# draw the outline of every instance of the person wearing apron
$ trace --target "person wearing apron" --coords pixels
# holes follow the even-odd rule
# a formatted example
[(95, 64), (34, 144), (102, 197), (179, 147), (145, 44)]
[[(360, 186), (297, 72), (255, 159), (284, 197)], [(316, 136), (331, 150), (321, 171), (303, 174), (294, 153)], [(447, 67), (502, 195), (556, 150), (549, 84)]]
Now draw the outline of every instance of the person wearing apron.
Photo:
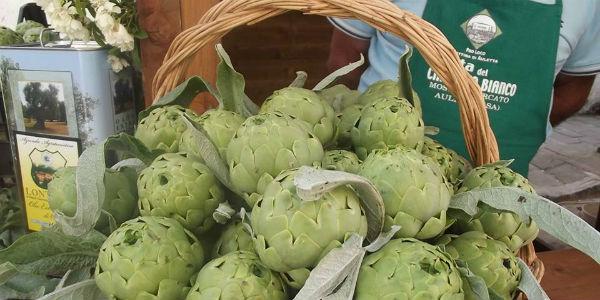
[[(585, 103), (596, 73), (600, 73), (600, 0), (396, 0), (395, 4), (420, 16), (440, 29), (458, 52), (466, 70), (474, 77), (482, 88), (492, 128), (497, 138), (502, 159), (516, 159), (510, 167), (527, 177), (529, 163), (549, 133), (550, 110), (554, 107), (552, 121), (558, 121), (577, 111)], [(351, 80), (360, 78), (359, 90), (363, 90), (377, 80), (397, 78), (398, 60), (406, 48), (405, 42), (389, 33), (379, 32), (360, 21), (329, 18), (335, 27), (329, 64), (332, 69), (357, 59), (359, 53), (367, 53), (369, 60), (369, 66), (349, 76), (346, 83), (356, 84)], [(410, 63), (414, 88), (422, 100), (423, 118), (426, 125), (440, 128), (440, 133), (434, 138), (467, 158), (456, 101), (416, 50)], [(553, 96), (558, 97), (553, 105)]]

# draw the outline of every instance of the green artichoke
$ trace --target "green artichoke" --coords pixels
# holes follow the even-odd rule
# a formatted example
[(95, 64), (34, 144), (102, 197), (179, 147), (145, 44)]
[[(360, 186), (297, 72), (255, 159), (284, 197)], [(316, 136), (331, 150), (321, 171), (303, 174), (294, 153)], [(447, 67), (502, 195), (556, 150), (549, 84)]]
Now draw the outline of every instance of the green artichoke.
[(442, 299), (446, 300), (455, 299), (464, 299), (461, 277), (454, 260), (435, 246), (413, 239), (396, 239), (391, 241), (380, 250), (365, 257), (360, 268), (356, 290), (356, 299), (365, 300), (394, 299)]
[[(340, 246), (349, 234), (357, 233), (365, 237), (367, 230), (367, 221), (358, 196), (350, 187), (342, 186), (325, 193), (321, 198), (315, 201), (302, 201), (296, 193), (294, 182), (295, 170), (284, 171), (268, 185), (262, 198), (255, 204), (250, 218), (255, 237), (254, 243), (255, 249), (261, 260), (267, 267), (279, 272), (286, 272), (293, 271), (292, 274), (306, 274), (332, 249)], [(301, 286), (304, 281), (300, 278), (295, 278), (296, 286)]]
[(421, 153), (433, 159), (439, 165), (447, 179), (453, 186), (457, 186), (459, 182), (472, 168), (469, 162), (454, 151), (445, 147), (438, 142), (428, 137), (425, 137)]
[(22, 44), (23, 42), (22, 36), (11, 29), (3, 26), (0, 26), (0, 46), (6, 46), (13, 45)]
[[(515, 252), (523, 246), (533, 241), (539, 233), (539, 229), (536, 223), (531, 219), (524, 221), (516, 213), (498, 210), (480, 201), (478, 206), (479, 210), (477, 214), (471, 218), (468, 218), (463, 215), (458, 215), (456, 223), (453, 226), (453, 231), (457, 233), (461, 233), (469, 231), (480, 231), (485, 233), (492, 238), (503, 242), (507, 244), (511, 251)], [(519, 188), (525, 192), (535, 193), (533, 187), (529, 184), (528, 180), (508, 167), (509, 161), (500, 161), (495, 163), (480, 166), (473, 169), (466, 175), (459, 188), (456, 193), (466, 192), (477, 188), (496, 187), (506, 186)]]
[(197, 121), (199, 117), (191, 110), (182, 107), (177, 105), (170, 105), (157, 108), (151, 111), (149, 115), (139, 121), (137, 128), (135, 132), (135, 137), (143, 143), (150, 149), (160, 149), (168, 152), (175, 153), (179, 151), (179, 142), (183, 133), (187, 127), (182, 115), (185, 114), (192, 120)]
[(396, 233), (396, 237), (404, 237), (422, 239), (430, 239), (440, 234), (446, 229), (446, 213), (453, 190), (441, 172), (438, 166), (429, 158), (412, 149), (400, 148), (386, 150), (378, 150), (371, 153), (363, 163), (359, 174), (372, 182), (382, 195), (385, 207), (385, 223), (384, 230), (390, 230), (392, 225), (401, 225), (400, 230)]
[[(219, 152), (220, 156), (225, 160), (226, 150), (229, 142), (237, 130), (245, 119), (237, 113), (225, 110), (213, 110), (215, 109), (207, 111), (200, 116), (198, 120), (198, 123), (206, 133)], [(188, 128), (181, 136), (179, 143), (179, 150), (185, 152), (193, 154), (198, 157), (203, 157), (201, 155), (196, 141)]]
[(327, 88), (317, 92), (319, 96), (332, 106), (336, 113), (341, 113), (345, 109), (350, 106), (358, 103), (358, 97), (362, 94), (358, 91), (349, 89), (349, 88), (342, 84), (338, 84), (329, 88)]
[(363, 106), (359, 105), (351, 105), (343, 110), (343, 111), (338, 117), (338, 121), (336, 131), (336, 143), (338, 147), (348, 148), (352, 147), (352, 143), (351, 134), (352, 130), (358, 123), (360, 119)]
[(237, 220), (227, 225), (219, 238), (214, 245), (212, 253), (212, 258), (220, 257), (232, 252), (239, 251), (255, 252), (252, 237), (241, 220)]
[[(446, 252), (454, 259), (464, 261), (467, 265), (470, 271), (484, 280), (488, 288), (503, 299), (509, 300), (514, 299), (521, 276), (521, 271), (518, 265), (518, 259), (503, 242), (497, 241), (478, 231), (472, 231), (464, 233), (457, 237), (452, 239), (445, 247)], [(470, 289), (467, 282), (463, 280), (463, 286), (466, 298), (476, 300), (477, 296)]]
[(286, 290), (279, 275), (265, 267), (253, 252), (237, 251), (215, 259), (207, 263), (199, 272), (195, 283), (185, 300), (219, 300), (223, 299), (250, 300), (284, 300), (288, 299)]
[(194, 235), (187, 231), (175, 220), (159, 217), (141, 217), (126, 222), (109, 236), (101, 247), (98, 257), (95, 273), (95, 281), (100, 290), (111, 299), (160, 299), (169, 300), (185, 298), (190, 289), (192, 276), (201, 269), (204, 259), (202, 247)]
[(207, 166), (183, 153), (166, 153), (156, 158), (151, 165), (140, 173), (137, 185), (139, 194), (139, 205), (141, 216), (157, 216), (173, 218), (179, 222), (187, 229), (197, 234), (205, 232), (211, 228), (215, 223), (212, 215), (222, 201), (224, 203), (224, 190), (221, 184)]
[[(17, 24), (15, 28), (15, 32), (20, 36), (24, 36), (27, 31), (34, 28), (42, 28), (46, 27), (42, 24), (31, 20), (27, 20), (25, 21)], [(39, 30), (38, 33), (39, 35)]]
[(232, 184), (239, 191), (246, 194), (246, 200), (251, 207), (262, 192), (263, 188), (277, 176), (281, 171), (301, 166), (319, 164), (323, 158), (324, 152), (322, 145), (309, 128), (307, 123), (281, 113), (269, 113), (253, 116), (245, 120), (229, 143), (226, 154)]
[(361, 105), (370, 105), (380, 100), (385, 99), (395, 98), (400, 96), (400, 90), (399, 83), (393, 80), (381, 80), (372, 84), (358, 97), (357, 102)]
[(312, 130), (316, 137), (325, 145), (332, 143), (334, 139), (336, 118), (333, 108), (313, 91), (306, 89), (294, 87), (286, 87), (286, 88), (276, 91), (265, 100), (260, 109), (260, 113), (279, 112), (286, 114), (309, 123)]
[[(23, 36), (23, 39), (25, 43), (39, 43), (40, 41), (40, 35), (43, 29), (45, 28), (41, 27), (35, 27), (26, 31)], [(55, 36), (53, 35), (51, 31), (44, 31), (44, 32), (42, 36), (42, 41), (44, 42), (48, 42), (54, 40), (55, 40)]]
[[(118, 225), (138, 215), (137, 207), (138, 195), (136, 186), (137, 174), (135, 170), (130, 168), (123, 168), (118, 171), (107, 169), (104, 177), (105, 195), (102, 209), (111, 215), (115, 220)], [(77, 208), (76, 167), (65, 167), (57, 171), (54, 175), (48, 186), (48, 201), (50, 208), (54, 211), (60, 211), (65, 215), (71, 217), (75, 215)], [(109, 221), (107, 215), (101, 214), (96, 224), (95, 228), (105, 232), (109, 225)]]
[(323, 169), (340, 171), (357, 174), (361, 164), (360, 159), (352, 152), (344, 150), (330, 150), (326, 151), (324, 157), (322, 161), (322, 165)]
[(351, 138), (355, 151), (359, 158), (365, 159), (370, 152), (376, 149), (386, 149), (393, 146), (403, 146), (409, 148), (418, 148), (422, 143), (424, 135), (424, 125), (420, 115), (406, 99), (395, 97), (380, 100), (366, 106), (362, 109), (360, 118), (356, 124), (351, 130)]

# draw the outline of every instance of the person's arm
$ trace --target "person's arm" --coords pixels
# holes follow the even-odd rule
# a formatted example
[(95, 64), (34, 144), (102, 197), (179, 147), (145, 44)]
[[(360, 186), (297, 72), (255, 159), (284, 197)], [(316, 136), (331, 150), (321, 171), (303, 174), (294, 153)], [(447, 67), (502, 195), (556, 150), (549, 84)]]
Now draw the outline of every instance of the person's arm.
[[(366, 61), (369, 44), (369, 40), (355, 38), (334, 27), (331, 41), (329, 57), (327, 63), (327, 69), (331, 72), (358, 60), (362, 52)], [(359, 68), (339, 79), (339, 82), (344, 84), (352, 89), (356, 89), (358, 85), (361, 75), (368, 65), (368, 61)]]
[(559, 72), (554, 84), (554, 97), (552, 109), (550, 115), (550, 121), (553, 126), (558, 124), (577, 112), (584, 106), (590, 93), (596, 75), (582, 76), (572, 76), (560, 73)]

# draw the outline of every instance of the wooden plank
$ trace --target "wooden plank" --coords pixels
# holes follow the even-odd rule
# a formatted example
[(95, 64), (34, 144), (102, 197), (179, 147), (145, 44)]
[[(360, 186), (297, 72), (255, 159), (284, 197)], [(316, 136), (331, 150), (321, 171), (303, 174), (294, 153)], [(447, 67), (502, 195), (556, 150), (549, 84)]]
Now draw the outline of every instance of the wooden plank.
[(160, 66), (171, 42), (181, 30), (180, 9), (180, 5), (179, 0), (141, 0), (137, 2), (140, 25), (148, 34), (149, 38), (141, 41), (142, 76), (143, 78), (145, 105), (149, 106), (152, 102), (151, 90), (153, 77)]
[(569, 250), (551, 251), (538, 253), (538, 255), (545, 265), (546, 271), (541, 283), (550, 298), (554, 300), (569, 300), (573, 299), (582, 300), (593, 300), (598, 299), (597, 287), (600, 280), (600, 265), (579, 251), (574, 249)]
[[(216, 78), (216, 66), (218, 63), (218, 57), (215, 52), (214, 47), (215, 43), (207, 45), (197, 53), (188, 71), (188, 76), (198, 75), (204, 78), (210, 82), (214, 83)], [(181, 15), (182, 27), (184, 30), (195, 25), (205, 12), (220, 1), (217, 0), (204, 0), (200, 1), (196, 0), (181, 0)], [(203, 94), (195, 99), (191, 107), (196, 111), (200, 113), (211, 107), (216, 107), (217, 103), (213, 98), (206, 94)]]

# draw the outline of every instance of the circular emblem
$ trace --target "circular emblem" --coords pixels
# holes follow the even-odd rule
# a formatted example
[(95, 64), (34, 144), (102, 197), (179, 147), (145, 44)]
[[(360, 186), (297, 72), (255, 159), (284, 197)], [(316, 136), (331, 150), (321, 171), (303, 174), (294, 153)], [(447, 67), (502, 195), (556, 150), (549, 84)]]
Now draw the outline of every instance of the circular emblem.
[(466, 28), (466, 34), (470, 41), (474, 44), (482, 45), (486, 44), (497, 36), (498, 30), (496, 23), (489, 15), (484, 14), (480, 14), (474, 16), (467, 21)]

